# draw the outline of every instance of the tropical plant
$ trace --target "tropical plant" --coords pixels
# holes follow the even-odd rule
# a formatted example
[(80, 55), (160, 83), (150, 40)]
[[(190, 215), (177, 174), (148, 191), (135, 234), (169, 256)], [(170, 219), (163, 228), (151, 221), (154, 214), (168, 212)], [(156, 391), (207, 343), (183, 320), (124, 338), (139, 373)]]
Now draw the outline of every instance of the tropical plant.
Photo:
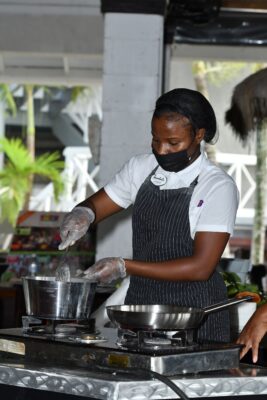
[[(224, 82), (228, 81), (235, 77), (241, 70), (248, 66), (246, 63), (238, 62), (216, 61), (212, 62), (200, 60), (192, 62), (192, 70), (195, 83), (197, 90), (201, 93), (209, 100), (209, 96), (208, 83), (211, 83), (212, 85), (219, 86)], [(215, 163), (217, 162), (216, 157), (216, 148), (215, 144), (205, 143), (205, 151), (209, 159)], [(224, 252), (225, 255), (230, 253), (229, 243), (228, 243)], [(254, 63), (250, 68), (255, 68)]]
[[(34, 86), (30, 84), (24, 85), (24, 90), (26, 95), (27, 111), (27, 115), (26, 136), (26, 140), (29, 156), (34, 162), (35, 158), (35, 122), (34, 99)], [(30, 197), (32, 190), (33, 183), (34, 177), (33, 173), (28, 175), (28, 186), (29, 188), (26, 195), (25, 200), (25, 208), (29, 208), (30, 201)]]
[(227, 288), (227, 294), (229, 298), (234, 297), (239, 293), (247, 291), (250, 292), (259, 294), (259, 289), (257, 285), (255, 284), (242, 282), (241, 279), (236, 273), (232, 272), (227, 272), (223, 271), (225, 272), (221, 272), (221, 274), (224, 280), (225, 284)]
[[(238, 63), (218, 61), (211, 62), (207, 61), (199, 60), (193, 62), (192, 66), (192, 70), (195, 83), (197, 90), (201, 93), (209, 100), (209, 96), (208, 85), (209, 82), (213, 85), (219, 86), (224, 82), (231, 80), (234, 77), (243, 69), (248, 65), (241, 62)], [(215, 146), (207, 143), (206, 142), (205, 149), (208, 157), (211, 161), (216, 162), (216, 151)]]
[(0, 84), (0, 101), (1, 101), (5, 103), (7, 112), (11, 114), (13, 116), (15, 116), (17, 112), (17, 109), (15, 101), (11, 90), (10, 89), (9, 85), (5, 84)]
[[(26, 129), (26, 140), (27, 148), (31, 157), (34, 162), (35, 158), (35, 142), (36, 138), (35, 117), (35, 113), (34, 94), (36, 90), (41, 89), (47, 94), (51, 94), (49, 88), (43, 86), (31, 84), (24, 84), (23, 87), (25, 95), (26, 103), (27, 120)], [(78, 86), (71, 89), (71, 100), (75, 102), (79, 96), (84, 92), (85, 88), (86, 87)], [(25, 208), (29, 208), (30, 196), (32, 191), (33, 181), (34, 177), (33, 174), (29, 174), (28, 178), (29, 182), (29, 190), (26, 196), (25, 201)]]
[(267, 76), (267, 67), (251, 75), (237, 85), (234, 90), (231, 101), (231, 105), (225, 116), (226, 122), (230, 124), (238, 138), (245, 144), (251, 138), (256, 136), (256, 155), (257, 159), (255, 177), (256, 175), (255, 203), (254, 207), (255, 211), (254, 217), (252, 239), (251, 260), (253, 265), (264, 264), (265, 240), (265, 212), (267, 181), (266, 169), (267, 151), (267, 96), (266, 92)]
[[(49, 155), (47, 154), (35, 160), (35, 136), (36, 136), (35, 119), (34, 94), (36, 90), (42, 89), (46, 93), (50, 94), (49, 88), (40, 86), (35, 84), (24, 84), (22, 86), (25, 96), (27, 120), (26, 125), (26, 136), (27, 158), (27, 163), (32, 163), (32, 168), (27, 168), (27, 178), (24, 173), (24, 178), (23, 186), (28, 189), (23, 190), (23, 193), (27, 193), (23, 197), (23, 205), (20, 204), (20, 208), (29, 209), (30, 203), (30, 198), (32, 191), (34, 175), (41, 175), (50, 177), (53, 182), (53, 173), (51, 176), (49, 168), (47, 170), (47, 175), (45, 171), (45, 167), (48, 166), (49, 162), (57, 162), (56, 169), (60, 165), (59, 154), (55, 153)], [(16, 114), (16, 103), (9, 85), (4, 84), (0, 84), (0, 101), (2, 99), (5, 103), (7, 109), (14, 115)], [(74, 87), (71, 91), (71, 99), (75, 102), (78, 96), (82, 94), (86, 88), (82, 87)], [(36, 170), (36, 161), (39, 166), (42, 161), (44, 169), (41, 172)], [(57, 179), (54, 179), (55, 191), (57, 191)], [(0, 185), (0, 195), (3, 193)], [(2, 173), (7, 172), (7, 167)], [(6, 191), (7, 187), (8, 186), (4, 186)]]
[(46, 153), (33, 160), (28, 150), (23, 144), (20, 139), (2, 139), (0, 142), (0, 150), (5, 154), (6, 160), (5, 166), (0, 172), (0, 196), (1, 218), (2, 220), (6, 219), (14, 226), (19, 212), (25, 208), (25, 200), (31, 189), (31, 185), (29, 185), (29, 176), (39, 175), (47, 178), (53, 182), (55, 198), (57, 200), (63, 191), (64, 187), (63, 181), (60, 173), (64, 167), (64, 162), (60, 160), (60, 155), (58, 152)]
[(241, 298), (247, 296), (251, 296), (253, 300), (252, 301), (256, 302), (258, 307), (259, 306), (266, 304), (267, 300), (264, 294), (259, 289), (258, 285), (254, 284), (250, 282), (242, 282), (238, 274), (231, 272), (225, 271), (220, 273), (224, 280), (227, 290), (227, 295), (229, 299), (234, 297)]

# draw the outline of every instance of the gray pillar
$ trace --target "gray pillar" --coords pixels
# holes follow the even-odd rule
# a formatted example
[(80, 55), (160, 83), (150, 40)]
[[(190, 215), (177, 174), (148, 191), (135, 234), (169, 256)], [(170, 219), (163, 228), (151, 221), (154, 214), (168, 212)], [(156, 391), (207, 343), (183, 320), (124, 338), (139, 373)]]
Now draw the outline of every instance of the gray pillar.
[[(100, 154), (100, 186), (104, 185), (122, 166), (132, 155), (151, 152), (151, 118), (156, 98), (160, 95), (162, 86), (163, 30), (164, 21), (162, 15), (119, 13), (106, 13), (104, 24), (105, 28), (104, 39), (104, 66), (103, 89), (103, 121)], [(127, 210), (101, 223), (98, 228), (97, 253), (97, 259), (108, 256), (115, 256), (132, 257), (132, 245), (131, 222), (130, 218), (131, 210)]]

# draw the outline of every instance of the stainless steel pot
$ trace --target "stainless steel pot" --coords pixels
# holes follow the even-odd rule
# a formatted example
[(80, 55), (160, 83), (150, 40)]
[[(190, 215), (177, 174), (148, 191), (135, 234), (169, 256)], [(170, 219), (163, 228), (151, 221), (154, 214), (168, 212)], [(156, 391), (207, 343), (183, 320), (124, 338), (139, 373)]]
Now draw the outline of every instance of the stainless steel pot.
[(85, 279), (77, 278), (73, 278), (68, 282), (57, 281), (55, 277), (35, 277), (23, 277), (23, 286), (27, 315), (34, 316), (44, 319), (55, 319), (53, 320), (70, 319), (77, 320), (89, 318), (95, 294), (96, 282), (92, 282)]
[(232, 299), (221, 302), (202, 309), (198, 308), (166, 305), (120, 305), (108, 306), (106, 307), (107, 315), (114, 324), (119, 327), (129, 329), (156, 329), (167, 330), (190, 329), (197, 328), (206, 315), (214, 311), (228, 307), (251, 299), (251, 295), (240, 299)]

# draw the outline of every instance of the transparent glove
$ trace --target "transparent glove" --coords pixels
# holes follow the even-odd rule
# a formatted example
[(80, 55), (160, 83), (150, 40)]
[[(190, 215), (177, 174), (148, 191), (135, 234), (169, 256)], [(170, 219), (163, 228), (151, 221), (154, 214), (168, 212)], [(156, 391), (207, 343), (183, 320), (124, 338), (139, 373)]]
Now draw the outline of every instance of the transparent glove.
[(60, 250), (65, 249), (72, 245), (83, 236), (84, 236), (88, 229), (90, 225), (95, 219), (95, 214), (91, 209), (86, 207), (78, 206), (73, 209), (70, 213), (66, 214), (60, 227), (60, 234), (62, 241), (58, 248)]
[(104, 258), (96, 262), (95, 264), (84, 271), (84, 278), (97, 281), (99, 282), (108, 284), (115, 280), (120, 278), (124, 278), (126, 275), (125, 261), (120, 257), (110, 257), (108, 258)]

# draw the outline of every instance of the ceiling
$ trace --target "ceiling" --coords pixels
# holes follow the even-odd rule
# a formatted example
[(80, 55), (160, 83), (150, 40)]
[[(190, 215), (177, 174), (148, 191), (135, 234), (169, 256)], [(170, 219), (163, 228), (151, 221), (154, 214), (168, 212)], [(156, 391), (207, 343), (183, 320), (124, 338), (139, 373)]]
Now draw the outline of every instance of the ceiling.
[(0, 81), (7, 83), (37, 83), (45, 85), (85, 85), (102, 80), (103, 62), (103, 39), (104, 23), (100, 8), (100, 0), (0, 0)]
[[(84, 85), (94, 81), (101, 82), (103, 71), (104, 20), (100, 10), (101, 0), (0, 0), (0, 81), (8, 83), (38, 83), (46, 85), (60, 84), (67, 85)], [(195, 45), (195, 51), (203, 54), (202, 49), (206, 46), (211, 47), (238, 46), (242, 52), (249, 48), (254, 49), (260, 53), (253, 55), (254, 59), (263, 57), (262, 46), (267, 46), (267, 0), (168, 0), (165, 21), (165, 39), (167, 43), (191, 45)], [(239, 51), (231, 52), (225, 50), (225, 54), (232, 58), (237, 54), (240, 59)], [(243, 58), (250, 58), (245, 53)], [(181, 56), (181, 48), (178, 55)], [(183, 51), (187, 51), (186, 46)]]

